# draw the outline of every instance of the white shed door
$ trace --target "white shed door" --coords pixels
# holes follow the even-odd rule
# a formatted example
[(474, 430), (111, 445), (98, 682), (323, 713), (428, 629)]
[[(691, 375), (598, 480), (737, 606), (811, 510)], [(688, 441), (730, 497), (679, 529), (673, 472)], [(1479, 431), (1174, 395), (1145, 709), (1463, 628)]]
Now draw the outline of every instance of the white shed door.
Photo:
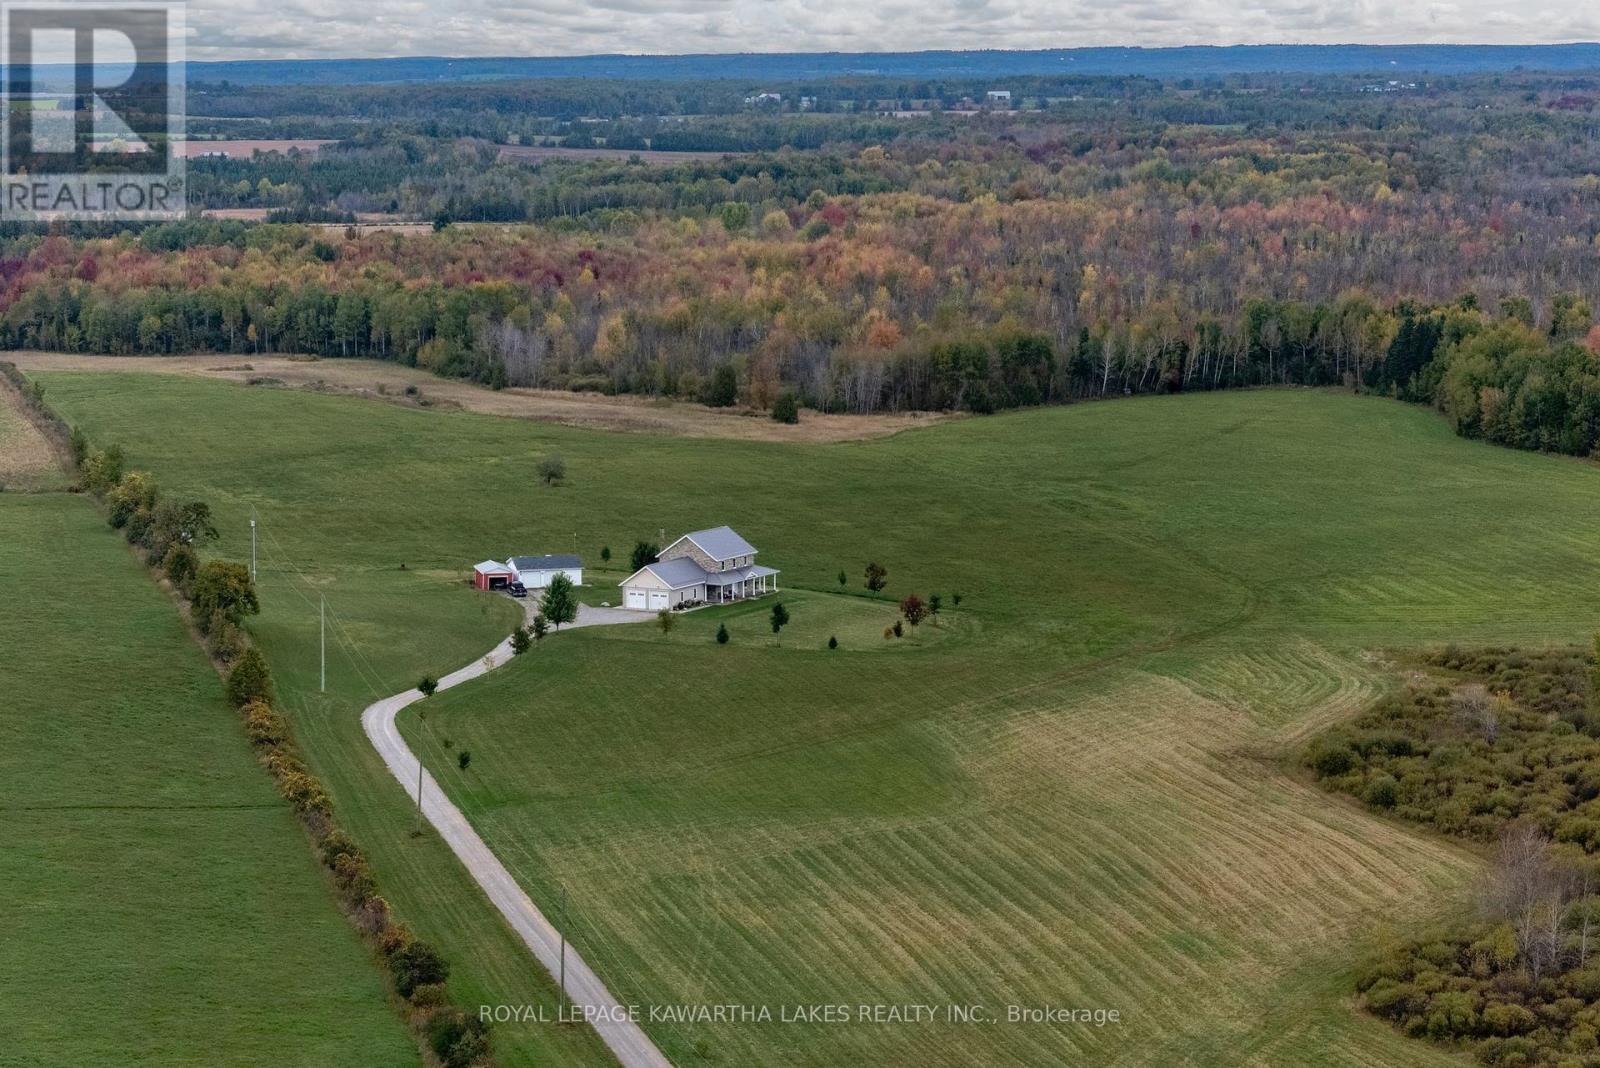
[(646, 593), (643, 589), (627, 588), (625, 592), (625, 608), (644, 610), (646, 606)]
[(660, 610), (668, 607), (668, 593), (665, 591), (649, 591), (649, 610)]

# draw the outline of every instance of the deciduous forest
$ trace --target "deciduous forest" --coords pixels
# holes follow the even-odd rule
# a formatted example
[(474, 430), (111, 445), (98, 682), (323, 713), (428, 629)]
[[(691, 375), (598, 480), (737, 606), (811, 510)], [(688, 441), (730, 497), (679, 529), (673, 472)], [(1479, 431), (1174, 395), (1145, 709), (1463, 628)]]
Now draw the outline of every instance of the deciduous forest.
[[(1472, 76), (1422, 86), (1341, 78), (1192, 87), (1119, 77), (1043, 86), (1033, 109), (944, 113), (954, 89), (899, 85), (852, 90), (851, 104), (897, 89), (926, 114), (803, 114), (782, 103), (739, 110), (724, 87), (707, 88), (723, 111), (677, 122), (611, 116), (621, 107), (694, 101), (694, 88), (615, 89), (615, 106), (590, 124), (561, 118), (560, 88), (541, 87), (520, 111), (515, 89), (449, 85), (436, 95), (487, 114), (527, 117), (571, 138), (626, 147), (705, 136), (755, 151), (703, 159), (515, 159), (486, 136), (439, 136), (421, 120), (370, 128), (318, 151), (194, 161), (191, 196), (210, 207), (272, 207), (281, 219), (347, 219), (350, 225), (199, 218), (118, 233), (9, 229), (0, 245), (0, 346), (114, 353), (281, 352), (385, 358), (491, 384), (673, 396), (767, 408), (788, 391), (813, 408), (844, 412), (997, 409), (1134, 393), (1284, 385), (1341, 385), (1438, 405), (1461, 433), (1521, 447), (1587, 455), (1600, 439), (1600, 376), (1592, 301), (1600, 283), (1598, 79)], [(394, 87), (255, 90), (269, 114), (324, 105), (360, 114)], [(432, 221), (404, 232), (354, 224), (358, 214)]]

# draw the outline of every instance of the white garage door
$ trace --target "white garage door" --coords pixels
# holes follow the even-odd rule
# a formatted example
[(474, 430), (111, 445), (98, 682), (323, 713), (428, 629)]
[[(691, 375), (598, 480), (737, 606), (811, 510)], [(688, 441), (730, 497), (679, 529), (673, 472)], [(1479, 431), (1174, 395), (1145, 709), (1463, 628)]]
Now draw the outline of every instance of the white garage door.
[(625, 607), (631, 609), (644, 610), (646, 606), (646, 592), (641, 589), (629, 588), (625, 591)]
[(663, 609), (668, 607), (668, 593), (664, 591), (649, 591), (649, 609), (653, 611)]

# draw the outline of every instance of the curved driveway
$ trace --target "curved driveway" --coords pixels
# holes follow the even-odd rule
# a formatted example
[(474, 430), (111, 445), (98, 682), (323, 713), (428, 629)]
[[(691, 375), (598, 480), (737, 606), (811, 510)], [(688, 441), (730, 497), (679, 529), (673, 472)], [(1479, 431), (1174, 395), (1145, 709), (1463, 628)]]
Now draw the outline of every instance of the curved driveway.
[[(411, 751), (395, 725), (399, 711), (423, 697), (414, 689), (374, 702), (362, 715), (363, 729), (397, 780), (415, 803), (421, 773), (422, 812), (554, 980), (560, 972), (561, 937), (449, 799)], [(567, 996), (584, 1014), (624, 1068), (671, 1068), (665, 1057), (569, 944), (564, 955)], [(512, 659), (509, 637), (486, 656), (440, 679), (438, 689), (444, 690), (480, 676)], [(635, 622), (653, 619), (652, 613), (581, 606), (578, 620), (569, 627)]]

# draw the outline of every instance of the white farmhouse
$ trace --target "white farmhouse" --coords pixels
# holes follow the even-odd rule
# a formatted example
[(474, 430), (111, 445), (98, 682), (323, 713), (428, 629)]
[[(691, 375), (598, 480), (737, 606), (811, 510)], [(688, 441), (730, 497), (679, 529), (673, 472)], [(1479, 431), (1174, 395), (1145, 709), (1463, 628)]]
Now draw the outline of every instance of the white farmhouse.
[(655, 611), (699, 602), (724, 603), (776, 591), (778, 570), (754, 563), (757, 550), (731, 528), (724, 526), (685, 534), (662, 550), (656, 563), (647, 564), (621, 583), (624, 608)]
[(506, 563), (516, 580), (529, 590), (546, 588), (557, 573), (564, 573), (575, 586), (582, 586), (582, 566), (580, 557), (568, 554), (557, 555), (511, 557)]

